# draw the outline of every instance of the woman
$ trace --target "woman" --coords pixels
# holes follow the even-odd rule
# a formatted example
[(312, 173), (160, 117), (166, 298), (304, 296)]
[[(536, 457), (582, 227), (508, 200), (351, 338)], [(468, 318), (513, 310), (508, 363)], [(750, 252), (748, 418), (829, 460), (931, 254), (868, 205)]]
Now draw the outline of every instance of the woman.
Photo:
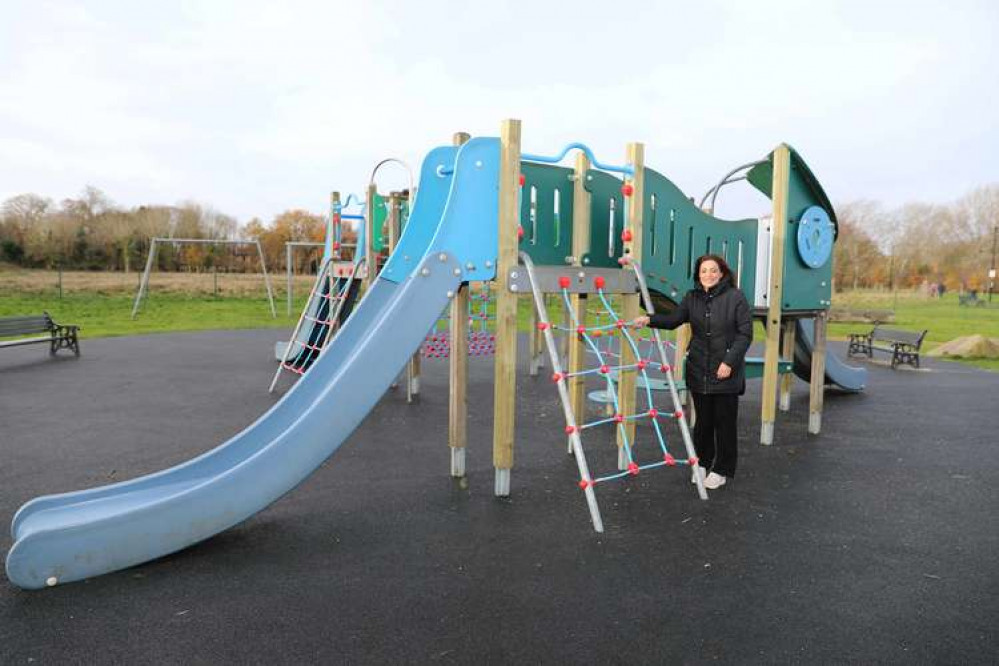
[(745, 392), (745, 357), (752, 339), (753, 330), (750, 308), (742, 292), (735, 286), (732, 272), (722, 257), (709, 254), (698, 258), (695, 264), (698, 286), (688, 292), (677, 307), (671, 313), (637, 317), (632, 324), (637, 327), (652, 326), (656, 328), (674, 329), (685, 323), (691, 324), (692, 336), (686, 363), (686, 385), (693, 397), (697, 417), (694, 432), (694, 441), (699, 463), (692, 474), (700, 474), (706, 488), (717, 489), (735, 475), (737, 460), (737, 432), (738, 396)]

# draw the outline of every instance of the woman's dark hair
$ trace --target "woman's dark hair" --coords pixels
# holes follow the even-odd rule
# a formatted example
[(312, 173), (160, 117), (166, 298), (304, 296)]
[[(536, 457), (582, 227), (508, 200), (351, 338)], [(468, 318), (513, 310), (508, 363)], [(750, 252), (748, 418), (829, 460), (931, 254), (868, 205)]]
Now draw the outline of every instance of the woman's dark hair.
[(694, 267), (694, 275), (695, 283), (700, 285), (700, 279), (699, 277), (701, 265), (706, 261), (714, 261), (718, 266), (721, 273), (721, 279), (728, 278), (730, 282), (734, 285), (735, 281), (732, 271), (724, 259), (720, 256), (713, 254), (706, 254), (697, 258)]

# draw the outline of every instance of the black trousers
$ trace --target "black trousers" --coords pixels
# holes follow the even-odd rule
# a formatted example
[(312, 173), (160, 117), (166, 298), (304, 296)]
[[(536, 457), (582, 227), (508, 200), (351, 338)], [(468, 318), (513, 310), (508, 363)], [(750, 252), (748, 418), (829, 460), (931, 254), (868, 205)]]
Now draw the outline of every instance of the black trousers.
[(700, 466), (706, 469), (726, 477), (734, 477), (737, 464), (737, 425), (739, 396), (734, 394), (724, 395), (701, 394), (692, 392), (696, 414), (696, 422), (694, 430), (694, 443)]

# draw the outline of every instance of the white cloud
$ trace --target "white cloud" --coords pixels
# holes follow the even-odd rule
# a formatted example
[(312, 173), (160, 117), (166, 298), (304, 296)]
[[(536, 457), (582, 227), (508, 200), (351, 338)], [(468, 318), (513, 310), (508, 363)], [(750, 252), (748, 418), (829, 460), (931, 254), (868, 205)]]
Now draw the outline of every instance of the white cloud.
[(685, 3), (609, 6), (605, 3), (494, 2), (484, 5), (443, 2), (194, 2), (157, 4), (63, 1), (18, 4), (0, 30), (0, 179), (6, 192), (32, 191), (59, 199), (93, 183), (127, 206), (194, 198), (245, 220), (295, 207), (325, 208), (329, 189), (361, 190), (375, 161), (397, 155), (416, 166), (428, 148), (446, 142), (455, 130), (494, 135), (505, 116), (523, 119), (525, 151), (554, 152), (567, 141), (585, 140), (607, 161), (621, 161), (627, 141), (645, 141), (649, 164), (697, 197), (731, 165), (763, 155), (781, 140), (799, 147), (836, 201), (871, 196), (891, 204), (922, 198), (944, 201), (995, 178), (999, 166), (994, 75), (999, 59), (992, 37), (999, 15), (990, 3), (969, 1), (948, 5), (842, 2)]

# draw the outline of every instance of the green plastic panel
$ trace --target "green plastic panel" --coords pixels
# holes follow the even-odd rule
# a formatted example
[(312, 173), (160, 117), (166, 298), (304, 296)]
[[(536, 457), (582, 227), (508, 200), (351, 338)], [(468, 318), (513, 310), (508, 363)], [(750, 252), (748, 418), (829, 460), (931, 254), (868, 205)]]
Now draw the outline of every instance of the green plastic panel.
[[(817, 179), (799, 154), (791, 148), (788, 212), (788, 223), (784, 247), (785, 261), (783, 280), (783, 310), (819, 310), (828, 308), (828, 302), (831, 298), (832, 272), (832, 260), (817, 269), (810, 268), (800, 257), (797, 246), (798, 225), (805, 210), (814, 205), (821, 206), (828, 214), (838, 232), (838, 225), (833, 207)], [(752, 185), (769, 197), (771, 196), (773, 172), (773, 152), (766, 160), (749, 171), (746, 177)]]
[(572, 255), (573, 183), (573, 170), (568, 168), (525, 162), (520, 167), (526, 181), (521, 189), (520, 219), (524, 234), (518, 249), (527, 253), (536, 265), (559, 266), (566, 265), (566, 257)]
[(697, 257), (707, 253), (718, 254), (724, 258), (736, 276), (739, 285), (749, 301), (753, 302), (755, 286), (757, 245), (757, 221), (753, 219), (731, 221), (718, 218), (703, 212), (692, 203), (675, 184), (654, 170), (647, 167), (644, 172), (643, 233), (643, 254), (641, 264), (649, 287), (677, 303), (686, 291), (694, 287), (693, 264)]
[(589, 170), (584, 188), (591, 194), (591, 212), (590, 249), (583, 257), (583, 264), (589, 266), (619, 268), (618, 260), (623, 252), (623, 244), (621, 240), (625, 209), (624, 198), (621, 192), (622, 180), (601, 171)]
[(382, 252), (385, 247), (386, 241), (384, 230), (385, 222), (388, 216), (387, 201), (386, 197), (376, 193), (373, 200), (374, 206), (373, 231), (373, 249), (376, 254)]

